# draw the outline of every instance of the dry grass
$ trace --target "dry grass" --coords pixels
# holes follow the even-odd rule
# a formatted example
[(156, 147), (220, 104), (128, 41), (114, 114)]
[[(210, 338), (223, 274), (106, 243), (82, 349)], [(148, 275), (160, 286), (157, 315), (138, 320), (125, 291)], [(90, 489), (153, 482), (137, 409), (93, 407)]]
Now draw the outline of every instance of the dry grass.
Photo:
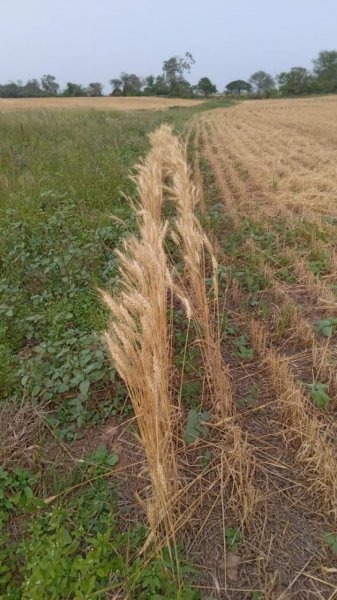
[[(171, 163), (171, 182), (170, 189), (176, 206), (177, 216), (174, 223), (175, 231), (172, 236), (181, 251), (184, 263), (188, 289), (191, 300), (192, 314), (198, 324), (200, 332), (201, 344), (211, 396), (213, 400), (214, 407), (224, 418), (232, 414), (232, 399), (231, 388), (228, 370), (222, 361), (219, 316), (217, 261), (211, 244), (204, 232), (194, 211), (199, 203), (198, 190), (192, 180), (184, 146), (167, 129), (165, 145), (167, 163)], [(214, 297), (212, 303), (206, 289), (207, 261), (212, 275), (213, 288), (212, 292)]]
[[(210, 209), (221, 201), (226, 209), (216, 224), (217, 239), (212, 241), (219, 263), (227, 274), (227, 290), (223, 299), (232, 332), (221, 348), (231, 373), (233, 404), (240, 420), (241, 434), (248, 434), (249, 449), (256, 461), (255, 476), (251, 484), (262, 492), (259, 505), (245, 541), (246, 556), (254, 556), (257, 561), (251, 572), (243, 566), (240, 571), (243, 578), (248, 570), (248, 582), (257, 575), (263, 598), (334, 598), (337, 586), (328, 574), (335, 571), (322, 543), (323, 531), (335, 531), (337, 518), (336, 377), (336, 332), (327, 339), (316, 326), (321, 320), (336, 316), (335, 199), (336, 178), (337, 98), (308, 100), (245, 102), (228, 111), (218, 110), (200, 115), (192, 127), (198, 147), (193, 158), (197, 161), (196, 176), (200, 181), (200, 170), (204, 180), (204, 198)], [(235, 326), (253, 351), (252, 358), (243, 360), (232, 349)], [(328, 406), (321, 406), (309, 391), (315, 383), (326, 388), (330, 398)], [(223, 597), (239, 599), (252, 597), (225, 585)]]
[[(140, 165), (134, 178), (138, 188), (139, 198), (135, 207), (139, 228), (139, 238), (133, 237), (126, 242), (124, 252), (119, 252), (121, 289), (115, 297), (102, 291), (103, 299), (112, 312), (112, 322), (106, 338), (114, 364), (126, 384), (136, 414), (141, 440), (145, 450), (152, 487), (152, 495), (147, 504), (147, 512), (152, 531), (157, 533), (163, 524), (166, 541), (172, 538), (190, 519), (196, 509), (213, 487), (230, 483), (232, 490), (230, 500), (234, 505), (239, 520), (243, 523), (250, 518), (257, 501), (257, 494), (252, 482), (255, 465), (246, 437), (230, 417), (233, 411), (231, 389), (227, 367), (222, 360), (219, 318), (217, 263), (212, 247), (195, 214), (198, 196), (187, 162), (184, 144), (174, 137), (169, 126), (163, 126), (151, 135), (152, 149), (144, 163)], [(178, 474), (178, 455), (181, 426), (182, 407), (179, 402), (173, 407), (172, 354), (168, 317), (173, 292), (186, 307), (186, 320), (194, 319), (200, 332), (200, 346), (214, 409), (223, 419), (215, 429), (226, 431), (226, 441), (221, 451), (222, 473), (209, 485), (195, 496), (199, 476), (184, 487)], [(173, 200), (177, 216), (171, 221), (171, 234), (180, 249), (185, 267), (184, 278), (178, 277), (173, 263), (168, 270), (168, 262), (164, 248), (168, 224), (163, 222), (163, 201)], [(210, 264), (213, 280), (211, 297), (206, 290), (206, 263)]]
[(261, 324), (253, 321), (250, 326), (252, 340), (266, 366), (273, 385), (278, 397), (279, 410), (281, 411), (282, 421), (286, 425), (285, 433), (291, 441), (297, 439), (300, 443), (297, 453), (299, 459), (307, 473), (311, 488), (319, 492), (326, 508), (337, 521), (337, 467), (336, 452), (330, 441), (333, 437), (333, 432), (323, 423), (319, 420), (312, 406), (292, 377), (287, 359), (268, 347), (267, 341), (268, 337), (267, 332)]
[[(323, 597), (331, 584), (328, 569), (318, 583), (321, 565), (330, 566), (322, 545), (322, 532), (334, 529), (337, 518), (337, 494), (335, 428), (332, 417), (313, 405), (306, 387), (298, 381), (303, 374), (305, 381), (325, 377), (333, 387), (332, 367), (335, 355), (330, 341), (319, 339), (313, 325), (317, 318), (335, 314), (335, 296), (327, 281), (310, 271), (309, 252), (324, 253), (326, 244), (312, 232), (326, 233), (309, 198), (307, 220), (310, 232), (300, 228), (303, 234), (289, 248), (281, 230), (273, 231), (275, 215), (289, 232), (297, 231), (296, 214), (301, 216), (293, 202), (285, 201), (276, 184), (267, 182), (269, 155), (267, 149), (259, 154), (253, 132), (245, 145), (240, 123), (242, 109), (244, 132), (253, 130), (258, 103), (250, 104), (254, 119), (245, 121), (247, 108), (237, 107), (227, 113), (218, 111), (196, 118), (187, 133), (190, 143), (198, 146), (193, 158), (195, 180), (191, 175), (185, 147), (166, 125), (151, 135), (152, 149), (134, 177), (140, 194), (136, 207), (140, 233), (139, 239), (131, 238), (120, 255), (122, 290), (118, 298), (104, 297), (114, 316), (108, 340), (112, 357), (129, 390), (134, 405), (150, 473), (152, 496), (146, 508), (154, 533), (164, 524), (165, 540), (183, 536), (190, 551), (198, 551), (208, 573), (205, 588), (223, 598), (249, 598), (249, 590), (261, 589), (266, 598), (307, 598), (313, 580), (318, 582), (312, 597)], [(177, 299), (185, 306), (187, 324), (191, 320), (196, 329), (207, 386), (206, 403), (211, 401), (213, 415), (207, 440), (197, 440), (191, 448), (180, 439), (187, 415), (179, 394), (179, 375), (173, 367), (172, 320), (167, 321)], [(222, 238), (205, 232), (196, 214), (207, 209), (208, 187), (203, 185), (202, 157), (206, 160), (217, 184), (210, 193), (221, 194), (230, 226), (238, 233), (244, 216), (273, 236), (278, 259), (274, 261), (257, 238), (246, 239), (235, 255), (239, 269), (245, 268), (246, 255), (256, 259), (246, 263), (270, 284), (249, 298), (236, 279), (228, 279), (225, 297), (218, 281), (218, 264), (231, 262), (222, 252)], [(219, 321), (224, 305), (235, 325), (245, 329), (255, 353), (250, 364), (231, 351), (231, 340), (221, 338)], [(242, 585), (231, 580), (231, 553), (224, 537), (228, 526), (238, 525), (246, 540), (236, 563), (244, 579)], [(249, 398), (250, 384), (258, 382), (261, 396), (255, 405), (242, 408), (241, 398)], [(277, 277), (281, 254), (292, 275), (292, 282), (281, 282)], [(206, 449), (213, 456), (206, 472), (198, 470), (199, 452)], [(249, 307), (264, 303), (271, 309), (262, 324)], [(172, 239), (182, 263), (183, 270), (177, 270), (170, 251)], [(161, 334), (148, 337), (149, 323), (157, 323)], [(289, 164), (285, 166), (284, 177), (295, 190)], [(305, 551), (309, 537), (314, 537), (308, 557)], [(298, 533), (292, 548), (291, 527)], [(334, 275), (335, 262), (331, 259), (331, 279)], [(302, 156), (302, 168), (310, 168)], [(164, 214), (170, 215), (168, 224), (164, 224)], [(235, 129), (227, 139), (227, 129)], [(300, 127), (294, 137), (302, 135)]]
[(145, 97), (81, 97), (77, 98), (31, 98), (9, 99), (0, 99), (0, 112), (8, 112), (28, 110), (75, 109), (115, 110), (119, 111), (142, 110), (163, 110), (173, 106), (190, 106), (202, 103), (202, 100), (198, 100)]
[(106, 292), (102, 292), (103, 298), (110, 310), (113, 318), (110, 329), (106, 336), (107, 343), (116, 368), (125, 382), (136, 414), (141, 440), (146, 452), (152, 487), (152, 497), (147, 505), (148, 518), (154, 532), (163, 521), (166, 536), (170, 535), (172, 531), (170, 520), (170, 507), (178, 488), (178, 477), (176, 461), (176, 454), (173, 442), (174, 420), (170, 380), (172, 372), (170, 338), (167, 313), (169, 292), (172, 285), (164, 249), (164, 242), (167, 226), (160, 223), (161, 193), (157, 194), (162, 185), (161, 172), (154, 157), (151, 153), (145, 164), (140, 167), (138, 178), (140, 204), (137, 210), (140, 238), (133, 237), (126, 242), (124, 252), (118, 252), (120, 263), (121, 291), (119, 296), (114, 298)]
[(336, 215), (335, 199), (336, 177), (335, 165), (337, 158), (336, 142), (337, 138), (337, 99), (332, 97), (314, 100), (256, 101), (242, 103), (227, 112), (219, 110), (205, 115), (204, 120), (211, 131), (211, 139), (215, 143), (225, 165), (223, 176), (229, 183), (236, 196), (241, 198), (244, 206), (249, 191), (249, 204), (252, 209), (254, 204), (263, 205), (268, 204), (268, 208), (277, 213), (281, 210), (290, 211), (296, 214), (300, 211)]

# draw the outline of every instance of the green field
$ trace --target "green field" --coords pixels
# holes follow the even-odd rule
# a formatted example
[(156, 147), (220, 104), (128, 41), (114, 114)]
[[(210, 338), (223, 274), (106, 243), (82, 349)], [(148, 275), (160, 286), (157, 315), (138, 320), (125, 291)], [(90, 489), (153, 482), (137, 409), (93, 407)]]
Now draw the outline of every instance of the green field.
[[(218, 104), (196, 107), (134, 113), (110, 112), (31, 112), (0, 115), (0, 222), (1, 230), (0, 253), (0, 377), (2, 461), (0, 499), (2, 533), (0, 555), (1, 598), (106, 598), (111, 580), (110, 571), (120, 570), (111, 587), (116, 590), (123, 589), (136, 598), (177, 598), (176, 573), (156, 559), (137, 558), (136, 552), (145, 540), (145, 526), (120, 526), (116, 508), (118, 485), (112, 488), (106, 475), (118, 459), (102, 443), (94, 454), (90, 453), (92, 439), (112, 417), (118, 421), (133, 415), (124, 388), (111, 367), (101, 336), (106, 326), (107, 314), (98, 296), (97, 287), (110, 289), (118, 284), (115, 251), (135, 225), (128, 198), (134, 195), (134, 186), (129, 177), (132, 168), (149, 148), (147, 134), (162, 123), (169, 123), (180, 133), (194, 114)], [(41, 498), (55, 497), (48, 510), (41, 510)], [(83, 444), (79, 455), (87, 457), (83, 464), (70, 457)], [(184, 598), (198, 597), (186, 589)]]

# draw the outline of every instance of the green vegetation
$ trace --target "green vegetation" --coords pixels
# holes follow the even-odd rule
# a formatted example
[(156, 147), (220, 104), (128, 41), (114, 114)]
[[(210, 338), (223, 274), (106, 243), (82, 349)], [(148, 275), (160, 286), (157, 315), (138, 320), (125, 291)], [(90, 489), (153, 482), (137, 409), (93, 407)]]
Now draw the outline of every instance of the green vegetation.
[[(179, 548), (177, 559), (173, 561), (165, 547), (160, 556), (151, 552), (145, 557), (139, 555), (139, 549), (144, 544), (148, 532), (144, 526), (137, 523), (124, 532), (118, 529), (118, 518), (116, 506), (117, 489), (112, 490), (105, 476), (117, 457), (107, 455), (106, 450), (101, 446), (94, 455), (89, 455), (87, 468), (73, 475), (75, 481), (85, 483), (86, 478), (90, 477), (90, 483), (67, 499), (56, 501), (52, 508), (42, 510), (44, 503), (35, 497), (32, 488), (39, 477), (18, 467), (14, 472), (0, 470), (0, 500), (1, 516), (0, 523), (2, 530), (0, 541), (0, 598), (11, 600), (32, 599), (37, 600), (75, 598), (86, 600), (90, 598), (106, 598), (108, 592), (124, 592), (128, 597), (140, 599), (157, 598), (198, 600), (200, 594), (191, 587), (195, 570), (181, 559)], [(15, 528), (20, 528), (20, 539), (18, 544), (9, 534), (15, 523)], [(190, 584), (183, 582), (187, 575)]]
[[(101, 336), (107, 324), (107, 314), (96, 289), (118, 286), (117, 266), (114, 251), (136, 226), (127, 196), (134, 196), (134, 185), (129, 177), (132, 167), (148, 150), (148, 133), (165, 121), (181, 132), (186, 121), (198, 111), (220, 106), (229, 106), (230, 102), (211, 102), (192, 108), (153, 112), (125, 113), (103, 112), (41, 112), (0, 115), (1, 181), (0, 223), (2, 234), (0, 244), (0, 394), (2, 415), (22, 401), (34, 410), (42, 406), (47, 413), (44, 419), (46, 435), (53, 436), (59, 449), (83, 438), (87, 426), (103, 425), (108, 419), (129, 416), (131, 409), (124, 387), (111, 366)], [(193, 570), (180, 556), (171, 559), (165, 549), (155, 555), (152, 547), (141, 557), (139, 551), (146, 539), (147, 531), (139, 524), (121, 527), (117, 508), (118, 492), (112, 471), (119, 466), (119, 455), (101, 443), (69, 471), (63, 468), (62, 459), (43, 457), (43, 437), (28, 441), (39, 448), (36, 464), (27, 471), (6, 455), (6, 468), (0, 472), (0, 504), (2, 532), (0, 543), (0, 598), (106, 598), (109, 591), (128, 593), (130, 598), (199, 598), (199, 593), (192, 588)], [(55, 496), (52, 506), (41, 500)], [(198, 418), (202, 432), (204, 418)]]
[[(275, 79), (268, 73), (262, 70), (255, 71), (247, 81), (240, 79), (232, 81), (226, 85), (224, 93), (235, 95), (245, 94), (251, 97), (263, 97), (267, 98), (283, 96), (299, 96), (304, 95), (337, 93), (337, 50), (325, 51), (320, 52), (313, 62), (313, 72), (301, 66), (292, 67), (289, 71), (284, 71), (278, 74)], [(185, 72), (189, 73), (195, 61), (191, 53), (187, 51), (184, 56), (173, 56), (163, 62), (162, 74), (143, 77), (134, 73), (121, 72), (119, 76), (112, 78), (109, 82), (112, 88), (111, 96), (155, 96), (190, 97), (202, 95), (207, 97), (216, 93), (217, 89), (208, 77), (202, 77), (196, 85), (192, 85), (185, 77)], [(58, 96), (73, 97), (98, 97), (103, 95), (103, 85), (99, 82), (91, 82), (86, 86), (68, 81), (64, 89), (60, 91), (60, 86), (53, 75), (47, 74), (42, 77), (40, 81), (35, 78), (29, 80), (25, 83), (19, 82), (12, 82), (5, 84), (0, 84), (0, 97), (5, 98), (48, 97)]]

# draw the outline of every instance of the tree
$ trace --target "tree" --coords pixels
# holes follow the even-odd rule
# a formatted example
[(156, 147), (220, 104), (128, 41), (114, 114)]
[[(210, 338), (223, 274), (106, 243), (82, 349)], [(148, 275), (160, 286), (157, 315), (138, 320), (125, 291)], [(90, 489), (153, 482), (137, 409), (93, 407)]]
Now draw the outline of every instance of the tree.
[[(186, 81), (184, 78), (184, 71), (190, 72), (191, 67), (195, 62), (194, 58), (190, 52), (186, 52), (184, 57), (178, 56), (174, 56), (165, 61), (164, 61), (162, 69), (165, 83), (169, 90), (169, 95), (179, 95), (182, 89), (186, 90)], [(183, 86), (180, 85), (184, 82)]]
[(40, 97), (44, 94), (40, 86), (39, 82), (35, 77), (34, 79), (28, 80), (26, 84), (23, 86), (19, 87), (18, 92), (19, 97)]
[(284, 72), (280, 73), (277, 77), (280, 92), (284, 95), (300, 95), (307, 94), (311, 93), (313, 85), (313, 77), (307, 69), (303, 67), (292, 67), (289, 72)]
[(142, 82), (140, 78), (136, 75), (132, 73), (130, 74), (122, 72), (120, 76), (120, 79), (122, 83), (122, 96), (132, 95), (137, 95), (140, 91), (142, 86)]
[(241, 91), (247, 92), (251, 91), (251, 84), (243, 80), (235, 80), (226, 85), (226, 89), (227, 93), (229, 93), (241, 95)]
[(110, 86), (111, 84), (113, 89), (111, 95), (115, 96), (119, 96), (122, 95), (122, 88), (121, 90), (122, 83), (121, 79), (115, 78), (110, 80)]
[(155, 95), (155, 77), (152, 75), (148, 75), (150, 76), (145, 77), (144, 84), (144, 94), (149, 96), (154, 95)]
[(102, 90), (102, 84), (98, 82), (89, 83), (89, 84), (87, 92), (87, 95), (93, 97), (101, 96), (103, 95)]
[(197, 85), (197, 89), (201, 91), (204, 95), (205, 97), (209, 97), (212, 94), (217, 92), (217, 90), (216, 86), (212, 83), (208, 77), (204, 77), (199, 80), (199, 81)]
[(272, 76), (264, 71), (260, 70), (252, 74), (249, 80), (250, 84), (252, 85), (256, 92), (260, 94), (272, 89), (275, 87), (275, 82)]
[(84, 89), (82, 85), (71, 82), (67, 82), (66, 87), (63, 92), (63, 96), (72, 97), (77, 97), (86, 96), (87, 94), (86, 90)]
[(168, 86), (166, 83), (164, 75), (160, 75), (156, 77), (155, 83), (154, 85), (155, 95), (162, 96), (166, 96), (168, 95), (170, 91)]
[(0, 87), (0, 97), (5, 98), (15, 98), (19, 97), (19, 93), (22, 86), (18, 85), (18, 83), (11, 82), (7, 84), (1, 84)]
[(56, 79), (53, 75), (47, 74), (48, 75), (44, 75), (41, 79), (41, 87), (46, 96), (56, 96), (58, 93), (60, 86), (56, 81)]
[(337, 91), (337, 51), (323, 51), (319, 53), (318, 58), (313, 61), (314, 69), (314, 73), (316, 76), (316, 81), (317, 91), (328, 93)]

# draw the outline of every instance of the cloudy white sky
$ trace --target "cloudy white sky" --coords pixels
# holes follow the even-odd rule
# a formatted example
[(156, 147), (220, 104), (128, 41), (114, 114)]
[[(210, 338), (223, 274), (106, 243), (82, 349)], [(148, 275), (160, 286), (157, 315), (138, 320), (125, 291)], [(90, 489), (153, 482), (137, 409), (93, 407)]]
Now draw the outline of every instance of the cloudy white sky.
[(230, 80), (241, 78), (246, 79), (256, 70), (262, 69), (274, 74), (294, 66), (311, 67), (311, 60), (323, 49), (337, 49), (337, 0), (144, 0), (0, 0), (0, 82), (37, 77), (47, 73), (54, 74), (62, 85), (69, 81), (87, 84), (91, 81), (100, 81), (107, 86), (109, 79), (118, 76), (121, 71), (134, 72), (142, 76), (160, 73), (163, 60), (173, 55), (190, 51), (197, 60), (188, 79), (194, 84), (203, 76), (209, 76), (221, 91)]

